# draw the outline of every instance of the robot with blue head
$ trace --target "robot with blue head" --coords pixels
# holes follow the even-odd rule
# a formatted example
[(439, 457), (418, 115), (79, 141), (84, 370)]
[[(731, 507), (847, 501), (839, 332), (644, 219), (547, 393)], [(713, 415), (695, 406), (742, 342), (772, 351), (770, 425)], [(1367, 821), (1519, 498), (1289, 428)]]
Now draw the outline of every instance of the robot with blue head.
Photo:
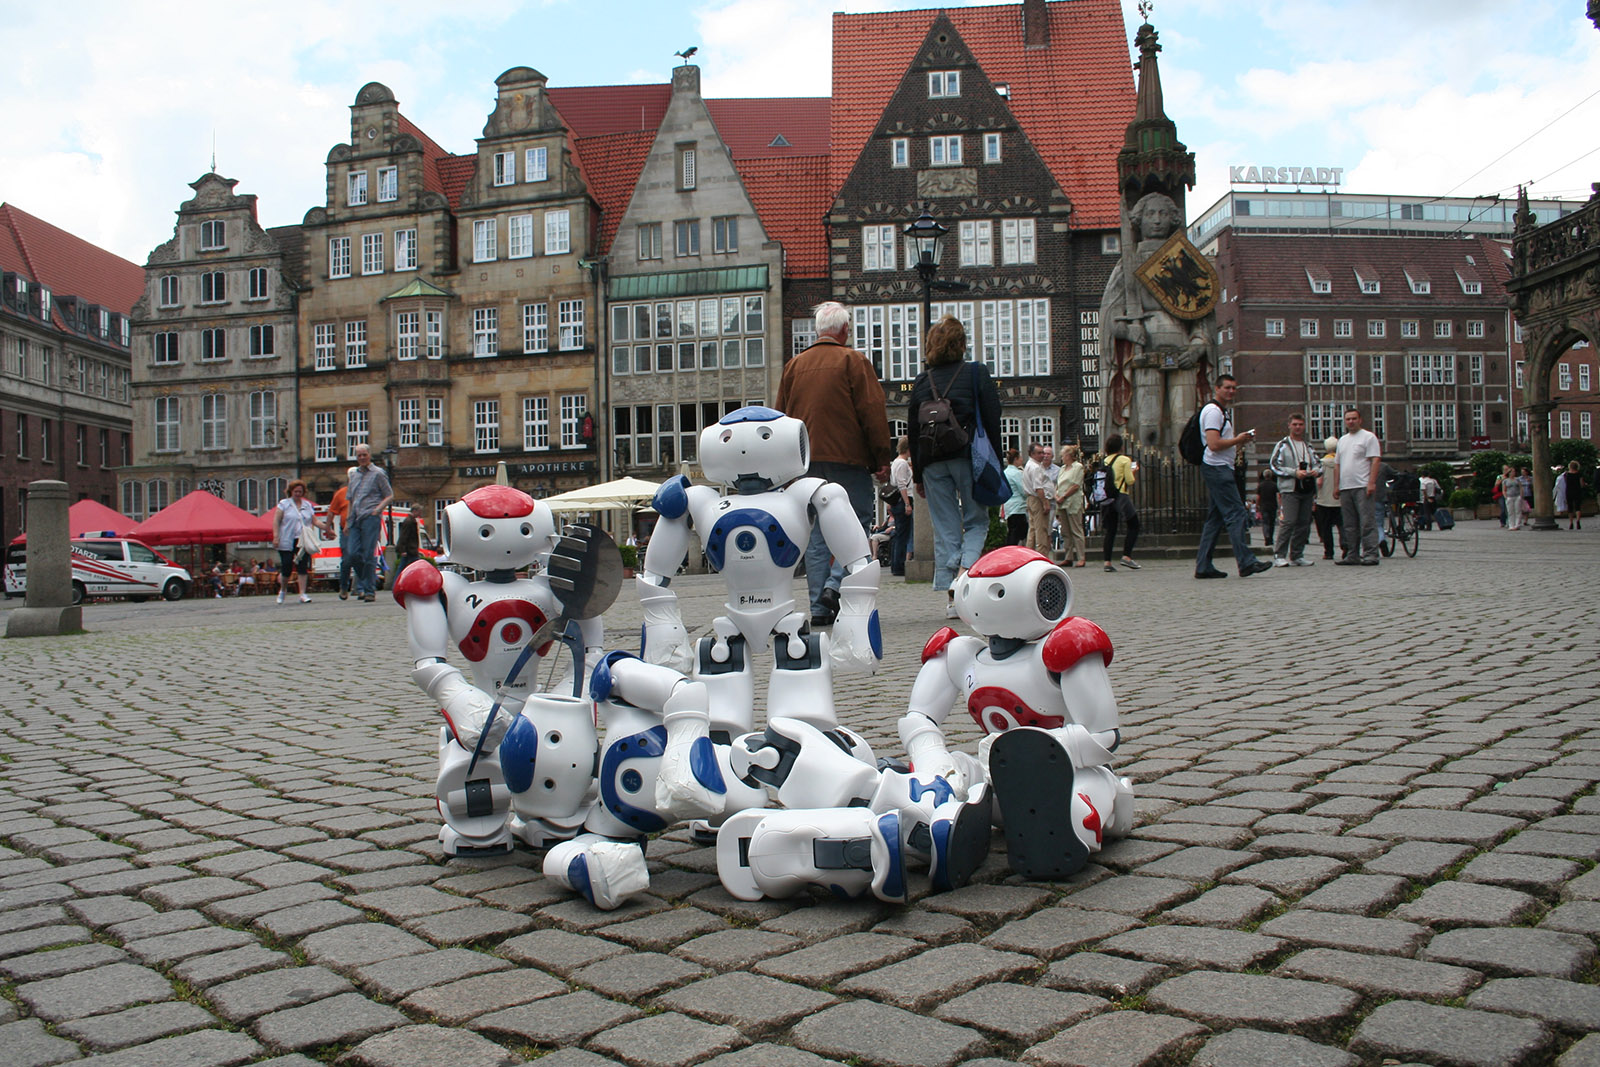
[[(559, 537), (548, 505), (506, 485), (488, 485), (448, 506), (441, 526), (442, 560), (483, 574), (477, 581), (419, 560), (397, 578), (393, 595), (406, 610), (413, 679), (441, 708), (437, 805), (444, 821), (438, 837), (447, 856), (509, 852), (517, 839), (545, 849), (544, 873), (603, 908), (613, 908), (649, 883), (641, 845), (645, 835), (674, 821), (720, 808), (693, 776), (664, 804), (656, 803), (656, 775), (668, 736), (687, 717), (702, 734), (707, 718), (705, 689), (673, 671), (601, 654), (602, 612), (614, 597), (621, 570), (614, 543), (593, 527), (571, 527)], [(566, 681), (541, 692), (538, 668), (558, 643), (572, 650), (573, 663)], [(465, 672), (446, 660), (452, 643), (468, 662)], [(683, 759), (695, 759), (697, 751), (680, 746)]]

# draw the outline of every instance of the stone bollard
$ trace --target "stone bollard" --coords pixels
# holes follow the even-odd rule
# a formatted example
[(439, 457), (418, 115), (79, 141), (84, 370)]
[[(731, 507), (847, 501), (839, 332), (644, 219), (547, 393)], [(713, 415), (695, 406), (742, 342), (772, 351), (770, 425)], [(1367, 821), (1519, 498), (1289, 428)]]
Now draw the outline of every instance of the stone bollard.
[(906, 581), (932, 582), (934, 574), (934, 535), (927, 500), (913, 491), (913, 539), (915, 559), (907, 561), (905, 569)]
[(27, 582), (25, 606), (9, 613), (6, 637), (46, 636), (82, 631), (82, 607), (72, 605), (70, 537), (68, 526), (69, 488), (64, 481), (42, 480), (31, 483), (28, 490)]

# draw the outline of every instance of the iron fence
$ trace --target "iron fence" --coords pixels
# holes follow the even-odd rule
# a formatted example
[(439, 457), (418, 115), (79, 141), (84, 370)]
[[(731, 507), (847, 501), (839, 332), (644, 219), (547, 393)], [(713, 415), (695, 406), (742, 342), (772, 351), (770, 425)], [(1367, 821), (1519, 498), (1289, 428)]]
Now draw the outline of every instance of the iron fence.
[(1174, 449), (1138, 449), (1127, 453), (1138, 465), (1137, 480), (1131, 494), (1138, 512), (1141, 528), (1145, 536), (1173, 535), (1198, 537), (1208, 511), (1209, 496), (1199, 468), (1184, 461)]

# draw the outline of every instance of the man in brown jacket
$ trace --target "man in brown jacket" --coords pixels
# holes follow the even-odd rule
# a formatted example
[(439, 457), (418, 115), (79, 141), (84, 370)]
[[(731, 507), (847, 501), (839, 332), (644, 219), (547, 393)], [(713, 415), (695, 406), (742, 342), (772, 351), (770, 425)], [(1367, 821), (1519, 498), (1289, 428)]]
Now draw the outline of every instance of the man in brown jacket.
[[(847, 344), (851, 329), (851, 312), (837, 301), (818, 305), (813, 312), (818, 341), (786, 363), (776, 399), (777, 409), (806, 423), (811, 447), (809, 474), (842, 485), (866, 531), (872, 520), (875, 475), (884, 480), (892, 453), (884, 394), (870, 360)], [(831, 625), (837, 613), (843, 568), (837, 560), (830, 566), (830, 553), (818, 529), (814, 527), (805, 558), (813, 626)]]

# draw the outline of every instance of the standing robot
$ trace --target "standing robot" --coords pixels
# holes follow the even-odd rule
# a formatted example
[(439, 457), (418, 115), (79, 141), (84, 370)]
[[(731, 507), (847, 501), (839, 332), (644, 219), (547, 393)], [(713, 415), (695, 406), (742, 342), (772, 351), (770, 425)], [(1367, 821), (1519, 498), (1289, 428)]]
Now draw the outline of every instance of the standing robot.
[[(652, 502), (660, 516), (636, 584), (644, 610), (642, 659), (683, 673), (706, 686), (709, 702), (709, 728), (727, 788), (724, 807), (712, 820), (764, 803), (763, 790), (729, 773), (728, 744), (754, 728), (754, 655), (771, 647), (774, 660), (768, 687), (768, 716), (804, 720), (870, 765), (872, 751), (858, 736), (838, 726), (832, 690), (834, 670), (873, 673), (882, 657), (882, 647), (876, 603), (880, 569), (843, 487), (807, 476), (809, 443), (804, 422), (767, 407), (751, 406), (734, 411), (700, 434), (700, 458), (705, 477), (733, 489), (726, 498), (710, 486), (694, 486), (681, 476), (663, 484)], [(691, 529), (700, 535), (710, 565), (727, 581), (726, 613), (712, 620), (713, 634), (691, 645), (671, 582), (688, 549)], [(835, 558), (844, 563), (840, 610), (830, 633), (809, 632), (808, 616), (793, 600), (794, 571), (816, 522)]]
[[(661, 758), (638, 763), (638, 738), (650, 733), (659, 758), (669, 723), (691, 720), (690, 731), (706, 732), (705, 692), (680, 676), (638, 663), (622, 672), (628, 684), (614, 684), (598, 652), (604, 628), (598, 615), (576, 619), (563, 637), (575, 650), (573, 695), (536, 691), (537, 672), (555, 642), (546, 626), (568, 614), (584, 614), (583, 596), (568, 592), (564, 606), (552, 588), (549, 563), (558, 541), (549, 507), (512, 487), (492, 485), (475, 490), (447, 508), (439, 530), (445, 560), (485, 574), (477, 582), (419, 560), (402, 572), (393, 593), (406, 611), (414, 680), (442, 709), (437, 805), (444, 821), (438, 836), (447, 856), (510, 851), (516, 837), (535, 847), (548, 847), (544, 872), (603, 908), (612, 908), (649, 883), (639, 839), (680, 816), (655, 804), (654, 772)], [(600, 768), (610, 768), (616, 780), (640, 784), (648, 800), (639, 805), (608, 802), (640, 791), (592, 790)], [(691, 814), (704, 814), (715, 804), (680, 788), (676, 801)], [(648, 807), (655, 822), (648, 829), (617, 813)], [(611, 714), (604, 746), (598, 738), (595, 699)], [(585, 665), (594, 666), (606, 692), (592, 696), (580, 692), (591, 676)], [(446, 662), (447, 648), (453, 642), (468, 662), (468, 674)]]

